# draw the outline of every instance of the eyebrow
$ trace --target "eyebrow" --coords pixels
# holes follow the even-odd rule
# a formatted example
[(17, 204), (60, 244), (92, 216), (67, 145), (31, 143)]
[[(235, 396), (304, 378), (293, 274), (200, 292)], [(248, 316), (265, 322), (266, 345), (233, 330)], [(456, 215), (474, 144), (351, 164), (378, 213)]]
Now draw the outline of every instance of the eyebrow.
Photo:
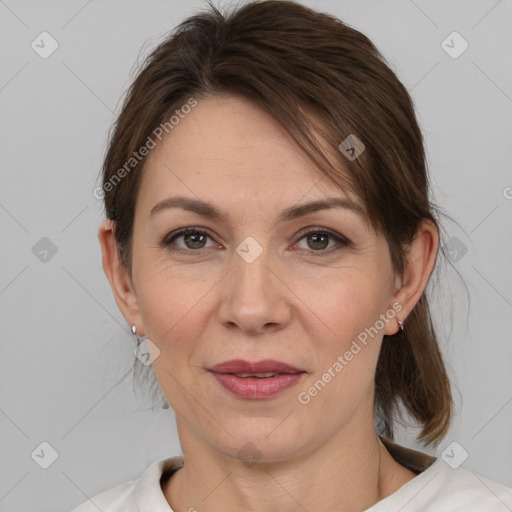
[[(342, 208), (353, 211), (359, 215), (365, 220), (366, 216), (364, 209), (358, 204), (347, 198), (333, 197), (301, 204), (290, 207), (281, 212), (278, 218), (278, 222), (284, 222), (293, 220), (321, 210), (337, 208)], [(149, 214), (149, 219), (158, 213), (173, 208), (179, 208), (193, 212), (203, 217), (228, 223), (227, 222), (227, 216), (211, 204), (198, 199), (191, 198), (183, 196), (178, 196), (165, 199), (154, 205)]]

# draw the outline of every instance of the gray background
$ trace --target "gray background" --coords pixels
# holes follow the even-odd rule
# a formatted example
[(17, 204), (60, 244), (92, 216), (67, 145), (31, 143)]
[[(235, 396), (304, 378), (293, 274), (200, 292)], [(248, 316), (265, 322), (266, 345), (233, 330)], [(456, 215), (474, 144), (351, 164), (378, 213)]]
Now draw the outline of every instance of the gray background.
[[(93, 195), (106, 143), (106, 135), (141, 50), (144, 56), (173, 26), (204, 3), (169, 1), (28, 1), (0, 0), (0, 132), (1, 154), (0, 225), (1, 234), (0, 299), (2, 354), (0, 361), (0, 511), (66, 511), (100, 491), (140, 474), (155, 459), (180, 453), (172, 411), (159, 409), (132, 388), (131, 369), (134, 343), (103, 273), (96, 231), (102, 219), (101, 204)], [(470, 454), (463, 466), (512, 487), (512, 319), (512, 143), (512, 65), (512, 1), (453, 1), (310, 1), (303, 3), (338, 16), (373, 39), (412, 94), (426, 138), (436, 200), (456, 222), (444, 223), (452, 260), (439, 277), (435, 317), (443, 338), (443, 350), (452, 376), (457, 406), (455, 423), (436, 454), (455, 441), (457, 457), (465, 450)], [(60, 46), (48, 59), (42, 59), (30, 46), (42, 31), (48, 31)], [(469, 43), (469, 48), (455, 60), (440, 45), (455, 30)], [(42, 469), (31, 455), (46, 440), (59, 455), (49, 469)], [(399, 433), (398, 440), (414, 447), (414, 430)], [(41, 253), (48, 241), (39, 242), (44, 236), (51, 240), (58, 252)]]

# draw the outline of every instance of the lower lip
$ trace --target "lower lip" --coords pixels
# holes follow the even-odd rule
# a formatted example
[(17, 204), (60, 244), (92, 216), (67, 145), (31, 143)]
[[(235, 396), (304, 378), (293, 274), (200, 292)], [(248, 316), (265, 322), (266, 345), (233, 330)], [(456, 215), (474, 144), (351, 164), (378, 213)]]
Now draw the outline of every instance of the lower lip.
[(296, 385), (301, 378), (304, 372), (289, 374), (278, 374), (273, 377), (265, 378), (244, 378), (238, 377), (232, 374), (227, 374), (211, 372), (220, 384), (226, 389), (237, 396), (248, 399), (263, 399), (272, 397), (287, 389)]

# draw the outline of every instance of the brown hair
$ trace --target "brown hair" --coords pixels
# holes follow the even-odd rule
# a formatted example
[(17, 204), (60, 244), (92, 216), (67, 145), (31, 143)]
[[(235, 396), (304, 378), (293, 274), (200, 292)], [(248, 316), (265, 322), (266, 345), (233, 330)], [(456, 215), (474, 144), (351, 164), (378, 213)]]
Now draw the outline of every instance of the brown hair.
[[(371, 225), (386, 235), (394, 270), (401, 274), (407, 257), (407, 247), (413, 239), (421, 219), (428, 219), (438, 227), (436, 210), (429, 197), (429, 186), (423, 139), (409, 94), (374, 45), (366, 36), (334, 17), (286, 0), (267, 0), (248, 3), (223, 16), (214, 6), (185, 20), (147, 58), (127, 94), (122, 109), (111, 134), (103, 168), (104, 203), (107, 217), (115, 222), (115, 234), (122, 262), (131, 273), (131, 248), (135, 206), (145, 159), (131, 163), (133, 170), (126, 166), (136, 152), (154, 138), (163, 123), (170, 132), (169, 116), (192, 100), (214, 94), (237, 95), (253, 101), (271, 114), (287, 131), (324, 174), (341, 186), (349, 187), (363, 200)], [(406, 411), (423, 427), (418, 437), (424, 442), (438, 444), (446, 434), (451, 421), (452, 399), (449, 382), (430, 316), (427, 297), (423, 294), (405, 323), (405, 329), (395, 340), (384, 336), (375, 376), (375, 411), (380, 433), (393, 439), (393, 422)], [(336, 150), (338, 162), (330, 162), (314, 134), (319, 132), (333, 149), (352, 134), (364, 142), (365, 150), (357, 159), (349, 160)], [(339, 162), (347, 171), (341, 173)]]

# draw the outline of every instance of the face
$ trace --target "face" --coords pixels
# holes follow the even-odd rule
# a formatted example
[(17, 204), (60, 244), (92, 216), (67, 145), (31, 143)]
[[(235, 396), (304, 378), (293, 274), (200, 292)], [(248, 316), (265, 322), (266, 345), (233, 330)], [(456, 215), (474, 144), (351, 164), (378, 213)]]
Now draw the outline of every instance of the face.
[[(382, 335), (397, 332), (394, 302), (396, 282), (385, 237), (368, 226), (361, 201), (323, 176), (270, 115), (248, 101), (229, 97), (204, 98), (148, 156), (135, 211), (132, 276), (137, 306), (137, 325), (160, 351), (153, 364), (160, 386), (176, 415), (180, 434), (231, 457), (253, 448), (260, 457), (274, 460), (303, 455), (324, 442), (372, 423), (374, 376)], [(259, 367), (225, 367), (214, 373), (212, 367), (234, 359), (248, 362), (275, 361)], [(335, 199), (339, 204), (330, 208), (300, 208), (307, 203)], [(185, 200), (207, 203), (211, 208), (184, 208)], [(231, 375), (260, 373), (259, 378)], [(166, 200), (182, 197), (181, 206)], [(219, 216), (211, 216), (213, 207)], [(276, 361), (293, 368), (276, 365)]]

